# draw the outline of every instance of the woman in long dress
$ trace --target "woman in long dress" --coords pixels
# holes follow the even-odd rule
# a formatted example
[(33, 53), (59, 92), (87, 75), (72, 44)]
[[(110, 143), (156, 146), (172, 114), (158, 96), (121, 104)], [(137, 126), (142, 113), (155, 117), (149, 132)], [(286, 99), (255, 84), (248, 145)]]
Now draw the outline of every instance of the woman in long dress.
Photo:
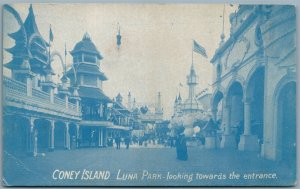
[(176, 145), (177, 159), (180, 160), (186, 161), (188, 159), (187, 148), (186, 142), (186, 138), (183, 132), (178, 136), (178, 137), (176, 141)]

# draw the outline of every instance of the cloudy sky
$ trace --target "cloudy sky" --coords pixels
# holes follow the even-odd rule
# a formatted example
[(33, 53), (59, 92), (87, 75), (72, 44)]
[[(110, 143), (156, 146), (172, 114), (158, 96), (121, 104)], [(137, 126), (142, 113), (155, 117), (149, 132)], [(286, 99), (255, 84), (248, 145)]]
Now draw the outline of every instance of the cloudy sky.
[[(169, 117), (173, 112), (173, 103), (180, 89), (183, 99), (187, 98), (188, 89), (186, 85), (186, 77), (189, 72), (192, 60), (192, 44), (193, 38), (207, 50), (208, 59), (194, 53), (194, 63), (199, 80), (199, 84), (196, 89), (197, 93), (208, 87), (212, 82), (212, 68), (210, 61), (220, 42), (220, 35), (222, 31), (222, 24), (223, 4), (98, 4), (32, 4), (40, 32), (44, 38), (48, 40), (50, 23), (54, 36), (52, 49), (64, 54), (65, 42), (68, 51), (72, 50), (77, 42), (81, 40), (85, 32), (89, 33), (93, 41), (104, 58), (101, 62), (101, 69), (108, 78), (103, 87), (104, 92), (112, 98), (120, 92), (126, 101), (129, 90), (134, 98), (135, 97), (138, 104), (154, 104), (158, 92), (161, 92), (165, 118)], [(17, 31), (17, 23), (12, 16), (4, 10), (4, 49), (13, 46), (13, 41), (5, 34)], [(237, 6), (225, 5), (225, 23), (224, 32), (227, 39), (229, 35), (229, 14), (235, 11)], [(29, 4), (17, 4), (12, 6), (17, 10), (24, 21), (28, 13)], [(120, 49), (117, 48), (116, 39), (118, 22), (121, 28), (122, 42)], [(53, 65), (57, 73), (61, 75), (61, 67), (57, 58)], [(4, 64), (11, 59), (10, 54), (4, 52)], [(71, 55), (67, 54), (67, 65), (71, 65)], [(4, 74), (9, 76), (9, 71), (5, 69)], [(179, 89), (179, 83), (185, 85)]]

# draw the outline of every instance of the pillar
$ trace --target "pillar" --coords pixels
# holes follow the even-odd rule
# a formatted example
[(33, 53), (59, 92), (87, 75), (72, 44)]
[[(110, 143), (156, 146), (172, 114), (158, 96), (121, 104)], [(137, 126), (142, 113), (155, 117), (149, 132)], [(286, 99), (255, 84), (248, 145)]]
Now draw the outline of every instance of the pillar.
[(54, 120), (50, 120), (51, 126), (50, 130), (51, 130), (50, 146), (49, 152), (50, 151), (54, 151), (55, 146), (54, 148), (55, 136), (55, 124)]
[(240, 142), (238, 146), (238, 149), (242, 151), (258, 151), (259, 149), (258, 137), (256, 135), (252, 135), (251, 130), (251, 110), (252, 100), (248, 99), (245, 99), (244, 102), (244, 132), (242, 136), (241, 134)]
[(212, 111), (212, 117), (215, 122), (217, 121), (217, 108), (214, 108), (210, 111)]
[(50, 101), (53, 105), (54, 103), (54, 89), (52, 88), (49, 89), (50, 99)]
[(27, 96), (32, 96), (32, 78), (30, 76), (26, 76), (25, 80), (26, 78), (26, 86), (27, 88), (26, 87), (27, 91)]
[(79, 139), (80, 135), (80, 127), (78, 123), (76, 126), (76, 135), (77, 133), (76, 140), (76, 147), (79, 148), (79, 143), (80, 137)]
[(98, 145), (99, 147), (102, 146), (102, 134), (101, 136), (102, 129), (99, 129), (98, 136), (99, 134), (98, 141)]
[(66, 149), (70, 150), (70, 141), (69, 126), (69, 122), (66, 122), (66, 128), (65, 139), (65, 143)]
[(33, 155), (34, 151), (34, 124), (35, 118), (33, 118), (31, 117), (29, 121), (29, 138), (28, 153), (32, 155)]
[(223, 120), (225, 120), (225, 131), (223, 135), (222, 134), (221, 148), (227, 148), (232, 149), (236, 148), (236, 143), (235, 136), (231, 134), (231, 105), (227, 102), (224, 107), (224, 111)]
[(68, 109), (69, 98), (67, 94), (65, 96), (66, 109)]
[(105, 129), (101, 129), (101, 145), (103, 148), (104, 144), (104, 132), (103, 134), (104, 130)]

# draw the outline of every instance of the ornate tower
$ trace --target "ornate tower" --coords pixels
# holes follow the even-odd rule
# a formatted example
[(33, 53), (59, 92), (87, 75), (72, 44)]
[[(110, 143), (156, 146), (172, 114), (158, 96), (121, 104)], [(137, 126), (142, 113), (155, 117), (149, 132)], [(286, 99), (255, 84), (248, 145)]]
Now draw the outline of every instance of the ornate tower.
[(183, 103), (182, 107), (182, 111), (186, 113), (190, 113), (199, 111), (204, 109), (203, 108), (202, 105), (198, 103), (195, 97), (195, 87), (198, 83), (198, 78), (195, 71), (193, 63), (192, 63), (190, 71), (190, 73), (187, 77), (187, 84), (189, 87), (189, 95), (187, 100)]
[(195, 96), (195, 87), (198, 83), (198, 78), (194, 69), (193, 63), (192, 63), (190, 71), (190, 73), (187, 77), (187, 84), (189, 87), (189, 95), (188, 99), (193, 99)]
[(155, 113), (158, 114), (163, 114), (163, 112), (161, 104), (161, 95), (159, 91), (158, 93), (157, 100), (155, 109)]

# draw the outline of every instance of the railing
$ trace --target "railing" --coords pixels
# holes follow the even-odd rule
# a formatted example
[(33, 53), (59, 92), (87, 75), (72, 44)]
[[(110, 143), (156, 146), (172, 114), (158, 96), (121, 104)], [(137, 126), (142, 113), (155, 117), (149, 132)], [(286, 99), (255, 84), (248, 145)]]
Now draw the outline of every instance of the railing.
[(54, 98), (54, 104), (60, 105), (61, 106), (66, 107), (66, 105), (65, 100), (62, 99), (56, 96)]
[(50, 101), (50, 94), (40, 90), (36, 89), (32, 89), (32, 96), (36, 98), (48, 101)]
[(77, 117), (80, 113), (77, 110), (76, 104), (74, 104), (70, 102), (68, 104), (68, 110), (66, 110), (66, 103), (65, 100), (60, 98), (56, 96), (54, 96), (54, 102), (52, 105), (50, 102), (50, 94), (46, 92), (36, 89), (32, 88), (32, 96), (28, 96), (27, 93), (27, 88), (26, 84), (12, 79), (4, 76), (3, 79), (4, 93), (5, 97), (7, 97), (13, 99), (18, 99), (22, 100), (26, 103), (31, 104), (37, 104), (39, 107), (44, 108), (49, 108), (54, 111), (61, 110), (65, 110), (64, 112), (69, 112), (69, 114), (73, 114)]
[(3, 77), (4, 87), (5, 87), (7, 91), (11, 91), (17, 94), (22, 95), (27, 95), (27, 91), (26, 86), (24, 83), (18, 81), (5, 77)]
[(76, 104), (70, 103), (70, 101), (68, 105), (70, 110), (71, 109), (77, 110), (77, 108)]

